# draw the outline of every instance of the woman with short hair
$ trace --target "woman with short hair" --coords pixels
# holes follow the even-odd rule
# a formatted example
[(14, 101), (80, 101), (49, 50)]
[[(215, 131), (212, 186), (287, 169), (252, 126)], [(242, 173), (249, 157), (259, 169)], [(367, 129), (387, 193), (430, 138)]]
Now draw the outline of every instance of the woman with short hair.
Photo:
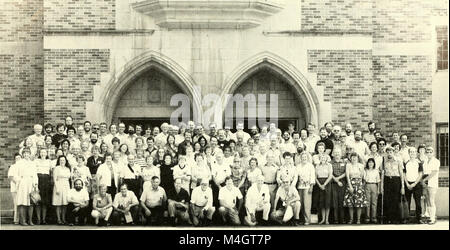
[[(31, 151), (28, 149), (24, 149), (22, 153), (24, 158), (18, 162), (17, 177), (18, 181), (17, 186), (17, 202), (19, 214), (19, 220), (21, 225), (25, 226), (30, 225), (34, 225), (32, 221), (33, 210), (33, 206), (30, 196), (33, 190), (37, 190), (38, 186), (38, 178), (36, 170), (35, 162), (31, 161)], [(28, 213), (28, 225), (27, 222), (27, 211)]]
[(38, 178), (38, 187), (41, 198), (41, 201), (36, 208), (37, 220), (37, 224), (47, 224), (46, 219), (48, 206), (51, 205), (51, 174), (50, 176), (52, 165), (51, 167), (51, 162), (48, 157), (47, 150), (43, 148), (39, 150), (38, 158), (35, 161)]
[(360, 224), (361, 213), (363, 208), (367, 206), (367, 202), (365, 190), (363, 180), (365, 176), (364, 166), (359, 162), (359, 158), (357, 153), (353, 152), (350, 156), (351, 162), (348, 163), (346, 167), (347, 189), (344, 198), (344, 207), (349, 207), (349, 214), (350, 218), (348, 224), (352, 224), (354, 216), (354, 209), (356, 209), (357, 218), (356, 220), (356, 224)]

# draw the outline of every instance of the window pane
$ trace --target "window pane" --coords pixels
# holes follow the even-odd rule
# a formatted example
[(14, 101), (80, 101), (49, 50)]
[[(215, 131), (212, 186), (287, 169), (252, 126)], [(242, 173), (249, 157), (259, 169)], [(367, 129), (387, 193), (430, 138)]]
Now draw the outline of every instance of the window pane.
[(448, 156), (449, 152), (448, 151), (448, 139), (449, 133), (448, 124), (437, 124), (437, 130), (436, 128), (437, 136), (437, 148), (436, 146), (437, 152), (436, 157), (440, 160), (441, 164), (441, 166), (448, 166)]

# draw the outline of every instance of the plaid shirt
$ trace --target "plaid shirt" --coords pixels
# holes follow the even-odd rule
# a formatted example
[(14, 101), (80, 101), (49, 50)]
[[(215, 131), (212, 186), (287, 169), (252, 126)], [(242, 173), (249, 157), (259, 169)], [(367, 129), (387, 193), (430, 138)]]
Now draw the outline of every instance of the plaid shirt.
[(341, 174), (345, 174), (346, 170), (346, 162), (343, 160), (339, 161), (341, 162), (337, 162), (334, 160), (332, 160), (331, 165), (332, 163), (333, 172), (333, 176), (337, 177), (343, 175)]

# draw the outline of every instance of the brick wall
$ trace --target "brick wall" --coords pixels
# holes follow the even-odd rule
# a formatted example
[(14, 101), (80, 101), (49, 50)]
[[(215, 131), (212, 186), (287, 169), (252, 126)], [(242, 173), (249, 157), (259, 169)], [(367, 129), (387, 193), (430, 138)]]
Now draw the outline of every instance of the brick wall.
[(109, 71), (109, 50), (101, 49), (53, 50), (45, 49), (44, 54), (45, 86), (44, 108), (45, 120), (53, 123), (62, 119), (67, 115), (72, 115), (75, 121), (84, 121), (85, 117), (85, 102), (93, 100), (93, 87), (100, 83), (100, 73)]
[(367, 122), (372, 120), (372, 56), (371, 51), (365, 50), (310, 50), (308, 53), (308, 70), (317, 74), (317, 84), (324, 87), (324, 101), (331, 102), (332, 108), (332, 121), (345, 127), (345, 123), (350, 122), (357, 128), (366, 130), (367, 126)]
[(361, 31), (368, 32), (372, 31), (373, 0), (323, 0), (319, 1), (315, 0), (301, 0), (301, 24), (303, 30), (312, 31)]
[(432, 66), (430, 57), (422, 56), (386, 56), (373, 56), (374, 94), (374, 119), (378, 121), (385, 132), (400, 131), (408, 134), (412, 143), (431, 143), (431, 98)]
[(42, 34), (43, 12), (42, 6), (43, 4), (43, 0), (2, 0), (0, 4), (0, 42), (17, 42), (42, 41)]
[(111, 30), (115, 29), (115, 0), (46, 0), (44, 4), (44, 29), (70, 29), (93, 30), (100, 30), (102, 29)]
[(32, 133), (32, 128), (34, 124), (43, 122), (43, 66), (42, 45), (43, 35), (42, 30), (43, 12), (42, 5), (44, 0), (3, 0), (0, 4), (0, 187), (6, 187), (10, 184), (6, 181), (8, 168), (12, 161), (14, 153), (18, 151), (18, 146), (21, 140)]

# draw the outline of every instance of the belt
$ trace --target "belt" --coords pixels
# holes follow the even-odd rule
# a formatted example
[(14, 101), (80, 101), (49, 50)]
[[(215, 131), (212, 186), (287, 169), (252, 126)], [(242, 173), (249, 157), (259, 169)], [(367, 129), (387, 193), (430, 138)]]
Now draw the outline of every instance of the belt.
[(366, 184), (379, 184), (377, 183), (372, 183), (366, 182)]
[(267, 183), (269, 182), (264, 182), (264, 184), (269, 185), (276, 185), (277, 183), (278, 182)]
[(400, 178), (400, 176), (383, 176), (386, 178), (392, 179), (393, 178)]

